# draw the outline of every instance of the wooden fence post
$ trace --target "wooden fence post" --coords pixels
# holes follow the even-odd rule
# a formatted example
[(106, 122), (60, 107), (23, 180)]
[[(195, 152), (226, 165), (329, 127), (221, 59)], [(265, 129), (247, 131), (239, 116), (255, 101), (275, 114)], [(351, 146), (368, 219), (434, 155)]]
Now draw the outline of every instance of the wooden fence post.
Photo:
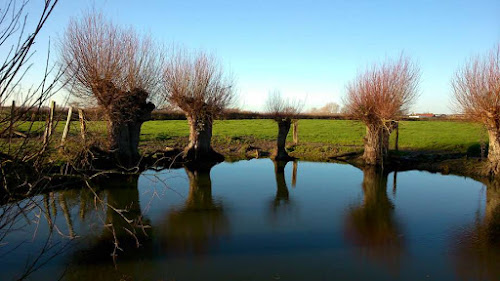
[(395, 125), (396, 132), (395, 145), (395, 151), (398, 151), (399, 147), (398, 148), (399, 134), (399, 122), (396, 122)]
[(293, 128), (292, 126), (293, 130), (293, 141), (294, 145), (297, 145), (298, 143), (298, 121), (300, 120), (295, 120), (293, 123)]
[(78, 109), (79, 117), (80, 127), (80, 131), (81, 137), (85, 145), (85, 143), (86, 125), (84, 117), (84, 113), (83, 109)]
[(61, 140), (60, 148), (63, 149), (64, 147), (64, 146), (70, 126), (72, 115), (72, 107), (70, 106), (68, 110), (68, 113), (65, 126), (63, 132)]
[(14, 119), (15, 109), (15, 102), (13, 99), (12, 103), (10, 115), (9, 135), (9, 144), (8, 153), (10, 154), (12, 140), (13, 130), (15, 118)]
[(55, 109), (56, 105), (55, 101), (51, 101), (50, 105), (50, 109), (49, 116), (47, 124), (44, 135), (43, 142), (44, 145), (47, 144), (52, 134), (54, 117)]

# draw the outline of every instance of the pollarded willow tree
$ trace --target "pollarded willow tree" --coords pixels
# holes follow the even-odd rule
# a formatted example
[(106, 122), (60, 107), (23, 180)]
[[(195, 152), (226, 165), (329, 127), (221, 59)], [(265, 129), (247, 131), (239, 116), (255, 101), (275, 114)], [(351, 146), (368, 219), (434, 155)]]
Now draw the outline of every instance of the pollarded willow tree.
[(354, 118), (361, 120), (366, 126), (366, 132), (363, 158), (366, 164), (381, 166), (388, 155), (389, 141), (390, 134), (396, 124), (395, 121), (408, 111), (410, 105), (414, 102), (418, 95), (417, 91), (420, 75), (419, 68), (407, 57), (401, 55), (398, 60), (391, 60), (379, 65), (375, 65), (366, 71), (358, 75), (356, 79), (347, 86), (347, 96), (345, 100), (347, 113)]
[(488, 168), (489, 173), (496, 176), (500, 175), (500, 43), (486, 56), (471, 59), (462, 69), (458, 70), (455, 77), (452, 82), (455, 100), (458, 108), (469, 118), (485, 125), (489, 135)]
[(73, 94), (84, 101), (94, 101), (104, 112), (108, 122), (109, 148), (121, 165), (130, 167), (136, 165), (139, 159), (138, 147), (140, 131), (143, 122), (149, 120), (151, 111), (156, 107), (149, 100), (153, 94), (157, 94), (160, 85), (164, 58), (160, 48), (156, 46), (150, 37), (138, 34), (131, 28), (122, 28), (105, 19), (101, 13), (89, 13), (78, 20), (72, 20), (66, 30), (61, 47), (61, 61), (67, 68), (65, 75)]
[(234, 98), (234, 83), (231, 77), (226, 74), (220, 62), (212, 55), (207, 54), (203, 52), (191, 53), (185, 50), (177, 50), (172, 56), (166, 64), (164, 72), (164, 92), (166, 100), (170, 103), (180, 108), (185, 114), (190, 126), (190, 130), (189, 143), (184, 152), (184, 158), (189, 161), (223, 161), (224, 157), (220, 154), (214, 151), (211, 145), (213, 122), (215, 118), (222, 114), (225, 109), (230, 105)]
[(275, 120), (278, 125), (277, 148), (274, 157), (275, 160), (290, 160), (294, 157), (290, 157), (286, 151), (285, 147), (286, 145), (286, 139), (291, 127), (292, 122), (297, 116), (301, 111), (303, 107), (303, 103), (299, 101), (292, 101), (288, 99), (283, 98), (278, 90), (276, 90), (269, 93), (266, 102), (266, 110), (271, 117)]

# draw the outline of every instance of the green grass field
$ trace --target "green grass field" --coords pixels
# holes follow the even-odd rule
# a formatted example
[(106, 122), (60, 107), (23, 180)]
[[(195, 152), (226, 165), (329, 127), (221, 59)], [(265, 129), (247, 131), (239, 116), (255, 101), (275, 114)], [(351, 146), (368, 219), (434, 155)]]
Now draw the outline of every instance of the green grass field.
[[(481, 125), (472, 123), (447, 121), (402, 121), (400, 125), (400, 131), (399, 146), (401, 150), (442, 151), (466, 152), (472, 147), (477, 147), (480, 142), (487, 142), (487, 133)], [(313, 120), (305, 119), (299, 121), (299, 143), (304, 144), (315, 144), (358, 147), (362, 147), (365, 130), (364, 125), (358, 121), (344, 120)], [(214, 125), (214, 140), (255, 139), (265, 141), (274, 141), (277, 134), (277, 124), (271, 120), (253, 119), (255, 120), (217, 120)], [(153, 141), (157, 142), (170, 141), (181, 138), (186, 138), (189, 134), (189, 128), (186, 120), (170, 120), (166, 121), (151, 121), (144, 123), (141, 133), (141, 140), (147, 143)], [(89, 122), (87, 127), (90, 132), (96, 135), (105, 135), (105, 122)], [(70, 134), (76, 136), (79, 132), (78, 122), (73, 122)], [(61, 132), (65, 122), (59, 122), (56, 132)], [(291, 142), (291, 132), (288, 138)], [(395, 133), (391, 136), (394, 140)], [(35, 126), (44, 125), (40, 123)]]
[[(399, 145), (401, 149), (412, 150), (443, 151), (456, 151), (465, 152), (470, 147), (476, 145), (481, 141), (487, 141), (487, 135), (483, 127), (477, 124), (462, 122), (440, 121), (402, 121), (400, 125)], [(299, 120), (299, 143), (312, 143), (335, 144), (343, 146), (362, 146), (365, 129), (364, 125), (358, 121), (342, 120)], [(221, 120), (214, 123), (214, 137), (242, 137), (251, 136), (264, 140), (275, 140), (277, 133), (277, 126), (273, 120)], [(143, 124), (141, 140), (158, 140), (172, 138), (189, 135), (189, 128), (187, 122), (182, 120), (174, 121), (151, 121)], [(291, 132), (288, 139), (291, 140)]]

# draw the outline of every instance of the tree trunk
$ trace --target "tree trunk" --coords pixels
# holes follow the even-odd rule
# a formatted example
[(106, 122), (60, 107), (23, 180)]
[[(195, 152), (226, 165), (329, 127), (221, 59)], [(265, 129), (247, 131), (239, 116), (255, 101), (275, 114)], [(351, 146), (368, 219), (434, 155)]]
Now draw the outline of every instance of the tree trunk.
[(491, 129), (489, 130), (488, 131), (489, 139), (488, 158), (490, 166), (490, 171), (493, 175), (498, 176), (500, 175), (500, 130)]
[(151, 111), (155, 108), (151, 102), (137, 109), (136, 114), (128, 113), (134, 118), (124, 118), (121, 114), (113, 113), (108, 115), (108, 132), (110, 141), (109, 148), (114, 155), (119, 165), (129, 168), (136, 166), (140, 159), (140, 155), (138, 149), (141, 127), (144, 122), (150, 119)]
[(390, 132), (382, 126), (374, 125), (367, 125), (366, 130), (366, 134), (365, 141), (363, 158), (366, 164), (371, 165), (382, 166), (388, 155), (389, 141)]
[(211, 118), (199, 118), (191, 116), (187, 116), (188, 121), (190, 126), (190, 131), (189, 144), (186, 148), (184, 154), (185, 160), (192, 161), (220, 162), (224, 160), (224, 157), (220, 154), (214, 151), (211, 146), (212, 132), (212, 128), (213, 124)]
[[(133, 167), (139, 160), (140, 156), (138, 150), (138, 140), (140, 132), (140, 128), (143, 122), (142, 121), (132, 122), (125, 122), (117, 120), (108, 120), (108, 128), (110, 139), (110, 143), (109, 148), (111, 152), (115, 155), (116, 159), (120, 165), (127, 167)], [(137, 136), (133, 135), (137, 133)]]
[(279, 130), (278, 132), (277, 143), (277, 147), (276, 154), (274, 158), (276, 160), (289, 160), (294, 159), (288, 155), (285, 149), (286, 143), (286, 139), (290, 129), (291, 125), (291, 120), (289, 119), (279, 119), (281, 120), (277, 120)]

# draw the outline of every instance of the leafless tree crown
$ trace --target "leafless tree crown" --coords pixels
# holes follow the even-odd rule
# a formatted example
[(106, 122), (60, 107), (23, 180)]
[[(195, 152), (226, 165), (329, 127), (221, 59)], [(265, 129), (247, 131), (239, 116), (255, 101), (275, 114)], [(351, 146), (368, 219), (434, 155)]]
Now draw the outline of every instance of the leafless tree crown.
[(498, 44), (489, 54), (483, 57), (477, 57), (469, 61), (463, 68), (458, 71), (452, 81), (452, 85), (455, 98), (456, 106), (459, 109), (470, 118), (474, 120), (479, 121), (489, 126), (495, 126), (495, 122), (500, 123), (500, 44)]
[(225, 73), (223, 68), (220, 63), (213, 55), (209, 55), (201, 51), (197, 53), (192, 54), (185, 50), (174, 51), (172, 56), (166, 64), (164, 75), (164, 87), (165, 98), (172, 104), (177, 106), (189, 115), (200, 116), (215, 116), (221, 114), (223, 110), (233, 102), (234, 98), (234, 82), (232, 78)]
[(302, 110), (304, 105), (303, 101), (287, 99), (282, 97), (281, 92), (277, 90), (269, 92), (268, 97), (265, 104), (267, 113), (271, 114), (275, 118), (293, 118), (300, 114)]
[(356, 79), (347, 85), (347, 96), (345, 100), (346, 108), (347, 112), (352, 116), (361, 120), (366, 123), (372, 124), (378, 120), (389, 120), (394, 119), (408, 111), (410, 105), (414, 102), (418, 95), (418, 87), (420, 75), (419, 68), (407, 57), (401, 55), (398, 60), (392, 61), (388, 61), (379, 65), (374, 65), (368, 70), (358, 75)]
[(61, 47), (62, 62), (67, 66), (66, 79), (73, 82), (72, 85), (76, 96), (85, 99), (94, 98), (100, 106), (107, 107), (122, 96), (138, 89), (150, 94), (157, 94), (161, 79), (162, 65), (164, 61), (163, 53), (149, 36), (140, 35), (131, 28), (122, 28), (105, 19), (101, 13), (89, 12), (80, 19), (71, 21), (65, 33)]

